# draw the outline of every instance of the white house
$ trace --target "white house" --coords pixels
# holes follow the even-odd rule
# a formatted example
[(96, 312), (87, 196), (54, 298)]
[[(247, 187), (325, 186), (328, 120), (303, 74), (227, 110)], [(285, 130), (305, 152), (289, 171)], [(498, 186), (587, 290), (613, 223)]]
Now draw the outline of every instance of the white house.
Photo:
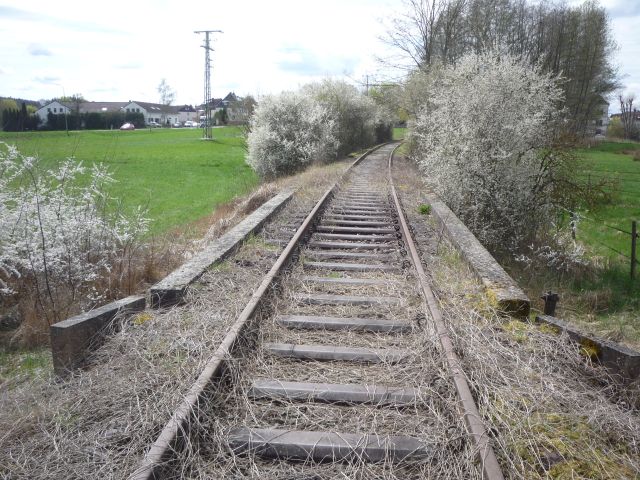
[(240, 124), (247, 120), (247, 113), (244, 108), (242, 98), (237, 96), (234, 92), (230, 92), (223, 98), (212, 98), (210, 104), (212, 115), (225, 109), (227, 113), (227, 122), (230, 124)]
[(183, 123), (187, 121), (199, 122), (199, 115), (197, 111), (193, 106), (189, 105), (185, 105), (180, 107), (178, 111), (179, 119), (180, 123)]
[(47, 122), (49, 112), (55, 115), (64, 114), (69, 114), (72, 112), (71, 105), (67, 103), (64, 104), (56, 100), (55, 100), (39, 108), (35, 113), (40, 119), (43, 124)]
[(125, 113), (141, 113), (144, 115), (145, 123), (155, 122), (164, 125), (170, 125), (180, 122), (180, 118), (179, 107), (167, 105), (145, 102), (131, 101), (125, 105), (123, 109)]
[(88, 113), (109, 113), (120, 112), (124, 114), (131, 113), (139, 113), (143, 115), (146, 124), (153, 121), (163, 125), (171, 125), (175, 123), (183, 123), (188, 120), (193, 121), (198, 121), (198, 112), (192, 106), (186, 105), (181, 107), (177, 106), (171, 106), (153, 103), (136, 101), (122, 102), (81, 102), (77, 104), (70, 102), (60, 102), (55, 100), (38, 109), (35, 113), (39, 117), (43, 124), (47, 122), (49, 112), (55, 115), (75, 113), (77, 109), (81, 114)]
[(595, 107), (596, 115), (594, 119), (590, 121), (587, 127), (588, 133), (589, 135), (594, 136), (606, 135), (608, 126), (610, 122), (608, 111), (609, 111), (609, 103), (604, 98), (600, 98), (600, 103)]

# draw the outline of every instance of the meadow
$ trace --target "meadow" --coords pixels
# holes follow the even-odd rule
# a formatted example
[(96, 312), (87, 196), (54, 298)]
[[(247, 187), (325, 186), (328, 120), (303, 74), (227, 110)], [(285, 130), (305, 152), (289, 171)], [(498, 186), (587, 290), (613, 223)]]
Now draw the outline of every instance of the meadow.
[(615, 262), (628, 263), (631, 241), (630, 233), (632, 220), (640, 221), (640, 161), (634, 158), (634, 151), (640, 152), (640, 144), (627, 143), (604, 142), (588, 149), (581, 149), (577, 151), (581, 161), (579, 174), (582, 180), (593, 183), (602, 180), (608, 180), (612, 185), (606, 189), (612, 196), (611, 201), (600, 204), (590, 210), (584, 209), (581, 213), (582, 219), (578, 227), (577, 239), (587, 246), (592, 254), (608, 258)]
[(587, 255), (597, 268), (594, 274), (575, 277), (568, 282), (564, 295), (566, 299), (565, 308), (560, 310), (559, 316), (568, 317), (609, 338), (625, 341), (636, 347), (640, 346), (640, 323), (637, 318), (640, 307), (640, 264), (637, 268), (635, 280), (630, 278), (631, 234), (631, 220), (640, 221), (640, 143), (603, 142), (592, 147), (575, 150), (579, 158), (578, 174), (581, 179), (593, 183), (603, 180), (607, 181), (606, 191), (610, 194), (610, 198), (590, 207), (584, 206), (579, 213), (581, 219), (576, 230), (576, 241), (585, 247)]
[(116, 181), (109, 189), (109, 193), (120, 201), (125, 211), (141, 205), (147, 208), (151, 219), (151, 235), (159, 234), (182, 227), (212, 213), (216, 206), (248, 192), (259, 183), (259, 179), (244, 160), (245, 155), (243, 135), (240, 127), (222, 127), (213, 129), (214, 141), (203, 141), (201, 129), (144, 129), (133, 131), (70, 131), (68, 135), (64, 131), (46, 132), (0, 132), (0, 141), (16, 145), (23, 154), (37, 156), (44, 168), (53, 166), (68, 157), (73, 157), (88, 167), (97, 162), (108, 167)]

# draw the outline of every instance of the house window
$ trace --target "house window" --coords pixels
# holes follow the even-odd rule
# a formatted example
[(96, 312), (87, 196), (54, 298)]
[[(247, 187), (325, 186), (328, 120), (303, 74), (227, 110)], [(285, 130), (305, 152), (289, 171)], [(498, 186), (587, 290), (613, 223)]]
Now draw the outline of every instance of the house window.
[(602, 119), (598, 119), (597, 121), (596, 119), (596, 126), (602, 126), (603, 124), (603, 123)]
[(48, 113), (51, 113), (51, 108), (47, 108)]
[(140, 109), (138, 108), (136, 108), (136, 112), (139, 113), (140, 111)]

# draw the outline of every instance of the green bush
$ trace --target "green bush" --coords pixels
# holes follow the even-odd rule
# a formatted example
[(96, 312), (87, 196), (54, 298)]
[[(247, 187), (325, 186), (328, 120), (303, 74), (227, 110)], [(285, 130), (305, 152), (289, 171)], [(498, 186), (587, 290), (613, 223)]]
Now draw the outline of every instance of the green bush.
[(427, 204), (422, 204), (418, 206), (418, 212), (423, 215), (429, 215), (431, 211), (431, 206)]

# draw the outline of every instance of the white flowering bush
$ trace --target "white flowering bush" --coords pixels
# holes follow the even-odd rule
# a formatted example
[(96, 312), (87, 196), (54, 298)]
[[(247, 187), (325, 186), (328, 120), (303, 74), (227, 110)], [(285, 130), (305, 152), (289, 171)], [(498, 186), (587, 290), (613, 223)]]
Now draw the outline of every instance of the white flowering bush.
[[(391, 122), (390, 117), (373, 99), (360, 93), (355, 87), (343, 81), (326, 79), (321, 82), (309, 84), (303, 88), (304, 92), (329, 111), (335, 122), (335, 135), (338, 141), (338, 154), (343, 155), (368, 147), (380, 142), (389, 140), (392, 138), (379, 138), (385, 135), (376, 133), (383, 131), (382, 126), (390, 127)], [(390, 128), (386, 131), (390, 133)]]
[(250, 130), (247, 141), (248, 147), (247, 162), (263, 179), (293, 173), (316, 161), (325, 161), (336, 157), (338, 143), (334, 132), (335, 122), (328, 109), (314, 101), (309, 95), (303, 93), (285, 92), (278, 95), (267, 96), (259, 102), (250, 123)]
[(73, 159), (66, 160), (52, 170), (42, 170), (36, 158), (23, 155), (13, 146), (0, 142), (0, 294), (5, 302), (12, 296), (18, 296), (23, 303), (33, 301), (38, 318), (48, 325), (66, 318), (71, 310), (92, 307), (109, 293), (108, 278), (116, 266), (128, 258), (142, 235), (147, 231), (148, 221), (144, 211), (140, 209), (127, 216), (110, 208), (111, 202), (104, 188), (114, 180), (104, 168), (97, 166), (88, 169)]
[(553, 143), (561, 115), (557, 107), (562, 97), (557, 79), (505, 53), (467, 54), (454, 66), (445, 67), (435, 74), (436, 81), (428, 82), (431, 87), (423, 101), (411, 133), (415, 159), (435, 190), (486, 246), (493, 250), (513, 250), (521, 247), (534, 237), (540, 228), (551, 223), (560, 175), (564, 173), (563, 158), (548, 147)]
[(300, 92), (286, 92), (279, 95), (268, 96), (260, 101), (250, 122), (247, 143), (248, 150), (247, 161), (260, 176), (268, 178), (293, 173), (316, 161), (326, 161), (391, 139), (391, 115), (372, 99), (359, 93), (356, 88), (341, 81), (326, 80), (319, 83), (310, 84), (302, 88)]

